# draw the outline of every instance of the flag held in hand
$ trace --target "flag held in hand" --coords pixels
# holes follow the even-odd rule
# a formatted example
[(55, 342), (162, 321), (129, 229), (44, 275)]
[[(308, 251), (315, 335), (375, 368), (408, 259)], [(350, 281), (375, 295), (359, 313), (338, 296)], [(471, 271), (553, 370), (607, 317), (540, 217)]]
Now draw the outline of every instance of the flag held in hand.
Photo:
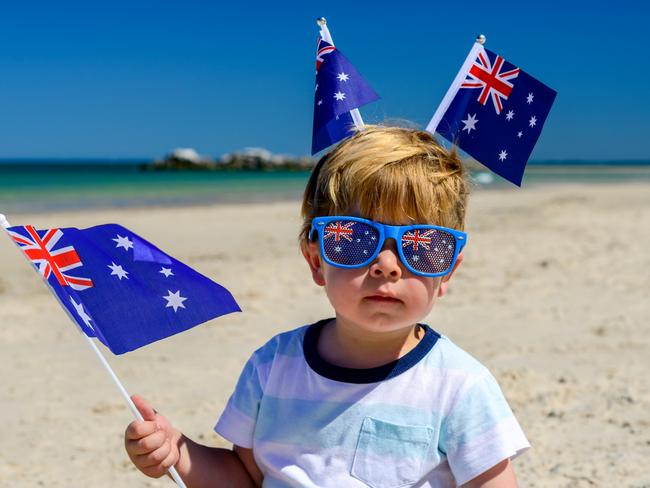
[(496, 54), (486, 49), (478, 41), (472, 49), (464, 64), (435, 114), (427, 127), (427, 131), (438, 133), (499, 175), (519, 186), (529, 157), (541, 133), (542, 128), (556, 96), (556, 92)]
[(352, 134), (352, 129), (355, 124), (350, 112), (359, 107), (379, 99), (379, 95), (374, 91), (352, 64), (334, 45), (326, 25), (322, 24), (321, 33), (318, 39), (312, 144), (312, 155), (336, 143)]
[(9, 227), (7, 232), (35, 267), (73, 319), (87, 336), (97, 338), (115, 354), (121, 354), (186, 330), (213, 318), (240, 310), (232, 295), (223, 287), (167, 254), (126, 228), (115, 224), (105, 224), (85, 229), (61, 228), (38, 230), (29, 225)]

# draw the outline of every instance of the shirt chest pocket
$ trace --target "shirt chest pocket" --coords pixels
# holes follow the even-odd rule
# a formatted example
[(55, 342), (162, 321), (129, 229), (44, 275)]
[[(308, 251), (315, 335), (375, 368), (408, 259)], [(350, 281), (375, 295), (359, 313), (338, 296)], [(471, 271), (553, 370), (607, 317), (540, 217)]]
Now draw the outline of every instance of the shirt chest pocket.
[(363, 422), (359, 436), (350, 474), (373, 488), (394, 488), (407, 486), (416, 482), (425, 474), (421, 472), (422, 464), (428, 454), (433, 435), (433, 428), (425, 426), (412, 426), (400, 425), (380, 420), (370, 417), (366, 417)]

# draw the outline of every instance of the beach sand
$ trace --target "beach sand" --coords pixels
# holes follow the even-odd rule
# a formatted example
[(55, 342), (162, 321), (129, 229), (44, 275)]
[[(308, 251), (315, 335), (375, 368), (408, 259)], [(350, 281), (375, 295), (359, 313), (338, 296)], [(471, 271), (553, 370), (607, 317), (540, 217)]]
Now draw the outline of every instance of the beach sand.
[[(469, 239), (465, 260), (450, 284), (450, 293), (439, 301), (426, 321), (487, 365), (498, 379), (533, 448), (514, 462), (521, 486), (539, 487), (650, 486), (650, 303), (650, 184), (561, 184), (479, 191), (472, 196), (467, 223)], [(227, 446), (212, 430), (250, 353), (276, 333), (332, 315), (324, 293), (313, 283), (297, 248), (299, 202), (269, 204), (221, 205), (164, 209), (117, 209), (31, 215), (8, 215), (13, 224), (85, 227), (107, 222), (119, 222), (230, 289), (244, 310), (123, 356), (106, 355), (128, 390), (142, 395), (190, 437), (210, 445)], [(132, 467), (123, 448), (123, 432), (132, 416), (82, 337), (11, 242), (2, 237), (0, 245), (0, 359), (1, 385), (0, 488), (150, 487), (174, 486), (170, 479), (148, 479)]]

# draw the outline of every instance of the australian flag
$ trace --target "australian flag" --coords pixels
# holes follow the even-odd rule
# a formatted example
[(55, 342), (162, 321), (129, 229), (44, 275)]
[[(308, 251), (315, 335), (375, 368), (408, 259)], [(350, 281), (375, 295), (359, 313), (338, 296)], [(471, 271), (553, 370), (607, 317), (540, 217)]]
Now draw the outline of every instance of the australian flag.
[(351, 130), (354, 124), (350, 111), (378, 99), (378, 95), (363, 78), (350, 62), (333, 44), (325, 25), (322, 34), (318, 40), (312, 144), (312, 155), (320, 151), (352, 134)]
[(486, 49), (481, 44), (476, 44), (467, 60), (427, 128), (431, 132), (435, 131), (499, 175), (519, 186), (529, 157), (541, 133), (542, 129), (557, 93), (500, 56)]
[(15, 226), (7, 229), (10, 236), (32, 263), (73, 319), (87, 336), (97, 338), (115, 354), (121, 354), (186, 330), (213, 318), (240, 310), (232, 295), (223, 287), (167, 254), (126, 228), (115, 224), (106, 224), (85, 229), (69, 228), (57, 228), (38, 230), (31, 226)]

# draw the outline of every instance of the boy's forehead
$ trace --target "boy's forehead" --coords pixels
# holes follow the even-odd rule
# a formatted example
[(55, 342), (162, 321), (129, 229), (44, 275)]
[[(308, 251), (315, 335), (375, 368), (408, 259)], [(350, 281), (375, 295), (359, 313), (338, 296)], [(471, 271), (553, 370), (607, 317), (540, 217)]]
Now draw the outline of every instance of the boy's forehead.
[(418, 222), (417, 219), (400, 210), (394, 210), (388, 211), (377, 208), (367, 212), (363, 212), (357, 204), (344, 214), (351, 216), (358, 217), (389, 225), (404, 225), (427, 224), (431, 224), (431, 222), (425, 221)]

